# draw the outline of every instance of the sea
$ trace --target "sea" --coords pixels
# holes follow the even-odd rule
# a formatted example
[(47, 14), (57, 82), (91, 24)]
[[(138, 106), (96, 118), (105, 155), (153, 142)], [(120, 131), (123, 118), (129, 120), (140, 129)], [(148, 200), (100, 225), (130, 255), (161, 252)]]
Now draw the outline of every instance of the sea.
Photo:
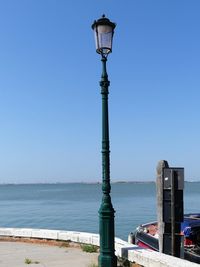
[[(98, 211), (100, 206), (102, 197), (101, 184), (73, 183), (68, 183), (64, 184), (19, 184), (0, 185), (0, 227), (17, 227), (30, 228), (51, 229), (88, 232), (94, 233), (98, 233), (99, 225)], [(156, 220), (156, 186), (154, 182), (120, 182), (111, 184), (111, 191), (112, 203), (115, 210), (115, 236), (127, 240), (129, 233), (133, 231), (140, 224)], [(184, 213), (200, 213), (200, 182), (186, 182), (184, 192)]]

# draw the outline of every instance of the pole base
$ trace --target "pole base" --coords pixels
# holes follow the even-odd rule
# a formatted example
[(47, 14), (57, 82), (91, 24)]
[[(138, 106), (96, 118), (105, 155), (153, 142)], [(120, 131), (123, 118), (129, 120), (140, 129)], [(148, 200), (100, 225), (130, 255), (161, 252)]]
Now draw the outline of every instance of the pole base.
[(117, 257), (114, 255), (99, 255), (98, 260), (98, 267), (117, 267)]

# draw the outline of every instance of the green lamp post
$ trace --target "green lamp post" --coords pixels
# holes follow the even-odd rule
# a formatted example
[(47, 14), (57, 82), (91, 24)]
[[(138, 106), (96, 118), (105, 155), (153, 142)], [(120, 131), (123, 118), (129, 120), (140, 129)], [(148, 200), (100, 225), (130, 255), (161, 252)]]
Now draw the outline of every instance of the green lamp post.
[(103, 16), (92, 24), (92, 28), (95, 34), (96, 52), (101, 55), (102, 67), (102, 72), (100, 84), (101, 88), (102, 100), (102, 190), (103, 194), (102, 201), (99, 211), (99, 222), (100, 244), (99, 267), (117, 267), (117, 258), (115, 255), (115, 246), (114, 215), (115, 212), (112, 205), (110, 193), (111, 189), (110, 180), (110, 161), (109, 138), (109, 127), (108, 104), (108, 88), (110, 84), (107, 73), (106, 69), (106, 65), (107, 59), (108, 54), (112, 52), (112, 42), (114, 31), (116, 24), (111, 22), (104, 14)]

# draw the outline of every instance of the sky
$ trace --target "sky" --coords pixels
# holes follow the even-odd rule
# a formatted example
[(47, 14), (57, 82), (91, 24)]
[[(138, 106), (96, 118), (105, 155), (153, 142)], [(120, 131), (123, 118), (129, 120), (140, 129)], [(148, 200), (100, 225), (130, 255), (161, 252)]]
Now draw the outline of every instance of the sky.
[(200, 18), (200, 0), (125, 0), (121, 1), (107, 0), (98, 1), (94, 0), (0, 0), (0, 183), (17, 183), (94, 182), (101, 181), (101, 97), (99, 83), (101, 75), (101, 59), (95, 50), (94, 36), (91, 27), (94, 20), (99, 18), (104, 14), (112, 21), (117, 23), (113, 41), (113, 50), (108, 59), (107, 67), (110, 83), (109, 98), (111, 181), (151, 181), (156, 179), (156, 167), (159, 160), (167, 160), (171, 167), (185, 167), (185, 179), (191, 181), (200, 180), (200, 74), (200, 36), (199, 32)]

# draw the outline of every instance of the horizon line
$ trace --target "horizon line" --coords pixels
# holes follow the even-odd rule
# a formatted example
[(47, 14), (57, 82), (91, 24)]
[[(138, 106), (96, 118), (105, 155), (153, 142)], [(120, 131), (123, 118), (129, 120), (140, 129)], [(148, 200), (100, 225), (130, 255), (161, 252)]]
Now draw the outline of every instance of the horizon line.
[[(0, 182), (0, 185), (48, 185), (65, 184), (102, 184), (102, 181), (91, 182), (89, 181), (75, 181), (73, 182), (29, 182), (9, 182)], [(151, 180), (147, 181), (149, 180), (140, 181), (138, 180), (130, 181), (125, 181), (121, 180), (123, 181), (111, 181), (111, 184), (128, 183), (156, 183), (156, 181)], [(186, 180), (185, 183), (199, 183), (200, 181), (200, 180), (192, 181), (190, 181)]]

